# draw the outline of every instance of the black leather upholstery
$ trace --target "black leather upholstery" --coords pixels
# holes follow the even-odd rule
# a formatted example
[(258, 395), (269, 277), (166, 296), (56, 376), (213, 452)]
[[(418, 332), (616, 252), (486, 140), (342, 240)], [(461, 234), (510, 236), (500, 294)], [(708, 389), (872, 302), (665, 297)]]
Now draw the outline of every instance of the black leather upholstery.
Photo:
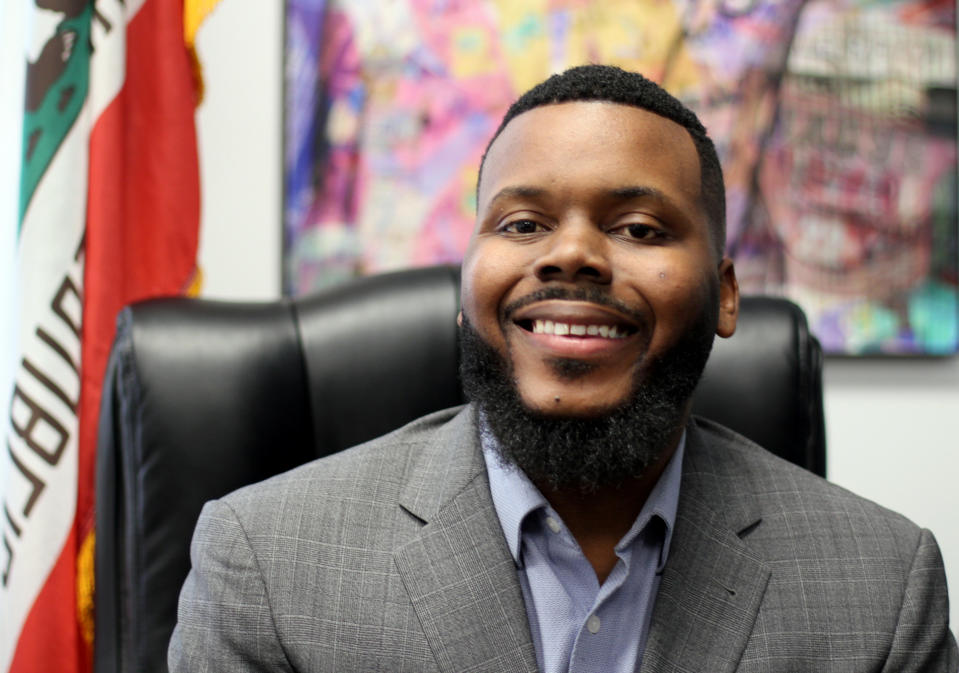
[(825, 476), (825, 432), (822, 395), (822, 352), (818, 342), (809, 332), (804, 314), (798, 306), (782, 298), (754, 296), (742, 298), (736, 334), (730, 339), (717, 338), (693, 402), (693, 413), (718, 421), (755, 441), (775, 453), (820, 475)]
[[(95, 670), (99, 673), (149, 673), (167, 671), (165, 650), (174, 624), (179, 588), (189, 569), (188, 545), (199, 510), (205, 501), (317, 457), (379, 435), (425, 413), (462, 402), (457, 376), (456, 314), (458, 309), (459, 271), (450, 267), (436, 267), (365, 278), (311, 297), (263, 304), (241, 304), (183, 299), (152, 300), (124, 309), (118, 320), (118, 331), (105, 384), (98, 452)], [(792, 461), (824, 474), (825, 446), (821, 393), (821, 352), (799, 309), (783, 299), (747, 298), (743, 301), (738, 334), (730, 340), (718, 340), (693, 405), (697, 412), (729, 425)]]

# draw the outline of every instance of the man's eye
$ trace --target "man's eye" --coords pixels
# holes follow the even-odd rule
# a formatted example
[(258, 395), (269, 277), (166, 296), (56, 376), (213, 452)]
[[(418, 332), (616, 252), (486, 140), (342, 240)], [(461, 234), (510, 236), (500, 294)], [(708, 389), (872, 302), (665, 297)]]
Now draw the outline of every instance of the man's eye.
[(521, 219), (510, 222), (503, 226), (501, 230), (508, 233), (527, 234), (535, 233), (541, 230), (541, 226), (538, 222), (526, 219)]
[(658, 238), (662, 235), (658, 229), (652, 226), (639, 223), (627, 225), (622, 230), (631, 238), (638, 240), (652, 240)]

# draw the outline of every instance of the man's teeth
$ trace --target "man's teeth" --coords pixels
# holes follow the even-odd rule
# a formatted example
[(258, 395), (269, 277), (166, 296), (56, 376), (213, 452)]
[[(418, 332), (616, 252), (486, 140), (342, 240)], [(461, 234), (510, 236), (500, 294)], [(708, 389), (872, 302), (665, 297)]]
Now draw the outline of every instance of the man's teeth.
[(591, 325), (563, 323), (549, 320), (533, 320), (533, 333), (563, 336), (569, 335), (576, 336), (599, 336), (605, 338), (620, 339), (626, 337), (626, 331), (615, 326), (589, 324)]

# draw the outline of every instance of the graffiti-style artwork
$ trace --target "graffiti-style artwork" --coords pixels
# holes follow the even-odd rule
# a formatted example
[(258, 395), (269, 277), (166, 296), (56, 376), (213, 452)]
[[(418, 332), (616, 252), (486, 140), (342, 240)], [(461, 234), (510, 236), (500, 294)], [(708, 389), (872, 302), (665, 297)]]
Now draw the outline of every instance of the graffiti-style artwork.
[(866, 353), (948, 353), (956, 351), (957, 329), (956, 117), (955, 4), (910, 2), (858, 4), (847, 7), (821, 0), (806, 5), (793, 43), (779, 97), (779, 112), (758, 173), (760, 193), (765, 199), (781, 257), (782, 282), (769, 285), (800, 302), (811, 319), (815, 331), (829, 352)]
[(782, 294), (802, 305), (828, 353), (941, 354), (955, 352), (959, 338), (957, 297), (955, 3), (934, 0), (606, 0), (287, 0), (285, 283), (288, 293), (300, 294), (361, 274), (460, 260), (473, 225), (476, 170), (485, 145), (509, 104), (522, 92), (550, 74), (584, 62), (610, 63), (647, 74), (696, 110), (716, 142), (724, 168), (727, 190), (728, 243), (744, 292)]

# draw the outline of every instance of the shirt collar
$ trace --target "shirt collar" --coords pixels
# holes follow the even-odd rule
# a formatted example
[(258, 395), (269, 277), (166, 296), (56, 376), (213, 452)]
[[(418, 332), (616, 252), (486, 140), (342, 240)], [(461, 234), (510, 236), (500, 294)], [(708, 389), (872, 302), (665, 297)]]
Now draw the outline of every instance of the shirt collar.
[(521, 563), (520, 557), (522, 524), (527, 515), (539, 509), (548, 507), (548, 502), (538, 489), (528, 478), (525, 473), (514, 465), (504, 462), (498, 452), (498, 443), (480, 414), (480, 439), (487, 470), (493, 502), (511, 554), (517, 565)]
[(661, 573), (667, 559), (676, 518), (682, 473), (682, 466), (686, 437), (685, 428), (676, 448), (649, 495), (631, 528), (617, 545), (615, 549), (620, 554), (634, 542), (636, 538), (652, 518), (658, 518), (663, 522), (664, 528), (663, 540), (656, 572)]
[[(513, 559), (518, 566), (522, 564), (521, 554), (523, 522), (528, 515), (540, 509), (551, 509), (546, 499), (523, 471), (501, 459), (497, 441), (480, 413), (479, 418), (480, 440), (488, 475), (493, 503)], [(661, 572), (667, 558), (675, 522), (678, 503), (686, 435), (684, 430), (676, 449), (651, 492), (633, 525), (616, 547), (617, 553), (629, 547), (651, 519), (656, 516), (663, 521), (665, 532), (657, 572)]]

